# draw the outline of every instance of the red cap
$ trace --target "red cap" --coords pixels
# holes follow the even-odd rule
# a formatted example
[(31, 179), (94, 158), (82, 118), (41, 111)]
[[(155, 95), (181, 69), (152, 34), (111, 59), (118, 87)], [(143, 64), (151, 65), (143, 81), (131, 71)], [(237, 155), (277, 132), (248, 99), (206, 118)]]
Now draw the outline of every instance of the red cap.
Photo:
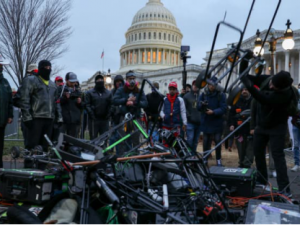
[(171, 88), (169, 87), (173, 87), (177, 89), (177, 83), (175, 82), (171, 82), (168, 87)]
[(55, 79), (55, 81), (59, 81), (59, 80), (63, 81), (63, 78), (59, 76), (58, 75)]

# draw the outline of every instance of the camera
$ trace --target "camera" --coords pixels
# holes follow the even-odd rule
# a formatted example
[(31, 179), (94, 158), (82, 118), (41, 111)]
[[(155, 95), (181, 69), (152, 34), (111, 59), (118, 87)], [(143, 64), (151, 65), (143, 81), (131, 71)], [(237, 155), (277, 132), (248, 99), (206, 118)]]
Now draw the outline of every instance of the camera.
[(201, 102), (201, 106), (200, 111), (204, 113), (207, 111), (208, 111), (208, 101), (206, 100)]
[(181, 46), (181, 52), (180, 56), (181, 54), (181, 59), (182, 59), (186, 60), (187, 58), (191, 58), (191, 56), (187, 56), (187, 55), (190, 50), (190, 46)]
[(69, 87), (66, 87), (65, 93), (66, 92), (70, 93), (70, 98), (72, 99), (81, 98), (82, 94), (81, 89), (77, 87), (73, 88)]

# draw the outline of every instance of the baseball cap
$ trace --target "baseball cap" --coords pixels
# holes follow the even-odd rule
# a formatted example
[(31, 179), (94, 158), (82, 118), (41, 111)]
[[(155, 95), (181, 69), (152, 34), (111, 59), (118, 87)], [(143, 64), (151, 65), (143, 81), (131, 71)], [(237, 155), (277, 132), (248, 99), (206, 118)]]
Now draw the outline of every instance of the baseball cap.
[(61, 81), (59, 80), (63, 81), (63, 78), (59, 76), (58, 75), (55, 79), (55, 81)]
[(38, 69), (38, 66), (35, 64), (30, 64), (27, 69), (28, 72), (30, 72)]
[(75, 73), (71, 72), (69, 72), (68, 74), (67, 72), (66, 79), (67, 81), (74, 82), (78, 82), (77, 75)]
[(168, 87), (171, 88), (169, 87), (173, 87), (177, 89), (178, 87), (176, 82), (171, 82)]

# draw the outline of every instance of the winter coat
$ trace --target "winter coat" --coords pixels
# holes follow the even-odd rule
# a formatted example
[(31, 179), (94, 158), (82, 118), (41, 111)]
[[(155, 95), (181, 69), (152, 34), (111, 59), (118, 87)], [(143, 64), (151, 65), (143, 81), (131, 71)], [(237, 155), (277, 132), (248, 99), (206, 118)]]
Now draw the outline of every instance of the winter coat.
[(2, 73), (0, 73), (0, 106), (1, 104), (0, 111), (0, 127), (5, 127), (9, 118), (13, 118), (13, 112), (12, 95), (12, 91), (9, 82), (4, 78)]
[[(245, 119), (239, 117), (239, 113), (245, 110), (247, 110), (251, 109), (252, 97), (250, 96), (246, 99), (242, 96), (241, 96), (236, 104), (232, 106), (229, 113), (228, 126), (234, 126), (235, 130), (239, 125), (238, 123), (244, 122), (243, 121)], [(250, 133), (250, 122), (244, 124), (235, 134), (236, 137), (238, 134), (245, 135), (249, 135)], [(241, 121), (242, 122), (239, 122), (237, 121)]]
[(171, 110), (171, 103), (167, 97), (164, 98), (164, 103), (162, 109), (160, 113), (161, 118), (163, 118), (163, 126), (171, 128), (178, 126), (181, 126), (181, 122), (182, 123), (187, 126), (186, 110), (185, 106), (184, 101), (181, 97), (178, 96), (174, 102), (173, 105), (173, 110)]
[(23, 120), (24, 122), (32, 120), (34, 118), (39, 118), (54, 119), (59, 122), (62, 122), (62, 118), (60, 104), (56, 104), (58, 93), (56, 85), (50, 79), (48, 86), (37, 76), (30, 76), (23, 79), (22, 85), (21, 85), (18, 90), (20, 98), (17, 105), (21, 108)]
[(201, 132), (209, 134), (222, 133), (224, 117), (227, 109), (226, 98), (225, 94), (217, 91), (211, 92), (210, 92), (207, 87), (202, 94), (200, 96), (198, 100), (197, 107), (200, 112), (202, 108), (202, 102), (206, 101), (209, 103), (208, 104), (207, 108), (212, 110), (215, 113), (211, 115), (207, 115), (204, 111), (201, 115)]
[(287, 127), (287, 121), (289, 116), (287, 110), (286, 110), (292, 98), (293, 92), (291, 88), (287, 88), (277, 91), (270, 89), (268, 84), (263, 90), (259, 90), (252, 85), (254, 84), (260, 87), (264, 80), (269, 78), (269, 75), (261, 75), (257, 77), (255, 76), (248, 75), (244, 80), (248, 79), (248, 82), (245, 82), (245, 85), (255, 100), (255, 112), (254, 110), (255, 116), (254, 124), (256, 131), (254, 132), (259, 132), (277, 135), (278, 134), (285, 134)]
[[(118, 88), (116, 92), (113, 97), (113, 105), (117, 106), (121, 106), (120, 109), (120, 111), (123, 116), (127, 113), (130, 113), (134, 115), (138, 118), (140, 118), (141, 110), (139, 109), (144, 108), (146, 108), (148, 104), (146, 97), (143, 91), (142, 93), (141, 93), (138, 87), (134, 86), (136, 87), (132, 90), (130, 90), (127, 86), (123, 86), (125, 87)], [(126, 106), (127, 101), (131, 95), (136, 97), (136, 101), (135, 101), (133, 106)], [(141, 95), (139, 105), (137, 101), (139, 96), (139, 95)]]
[(87, 91), (85, 97), (85, 105), (89, 118), (101, 120), (105, 120), (109, 119), (111, 111), (112, 99), (112, 94), (109, 90), (105, 89), (104, 88), (104, 92), (100, 92), (95, 89), (90, 89), (92, 90)]
[[(111, 114), (112, 120), (114, 124), (115, 125), (119, 124), (121, 119), (122, 114), (120, 109), (121, 109), (122, 106), (116, 106), (112, 104), (111, 109)], [(124, 86), (124, 80), (122, 76), (123, 75), (116, 75), (114, 79), (114, 87), (111, 91), (113, 97), (114, 96), (118, 88), (120, 88), (122, 86)], [(116, 87), (116, 81), (119, 81), (117, 80), (121, 80), (122, 84), (121, 86), (119, 87)]]
[[(60, 97), (60, 102), (64, 124), (78, 124), (78, 126), (81, 122), (81, 114), (83, 107), (82, 101), (79, 105), (77, 102), (77, 99), (79, 98), (67, 98), (65, 94), (62, 94), (61, 99)], [(68, 92), (68, 87), (64, 87), (64, 89), (63, 93)], [(80, 92), (80, 96), (82, 100), (82, 95)]]
[(196, 125), (200, 125), (201, 121), (201, 113), (197, 108), (197, 101), (199, 97), (199, 93), (196, 93), (192, 91), (191, 91), (186, 94), (185, 94), (183, 98), (185, 103), (187, 119), (188, 123), (194, 124)]
[[(160, 95), (154, 91), (154, 92), (147, 94), (146, 97), (148, 102), (148, 106), (144, 110), (148, 118), (148, 121), (149, 120), (154, 122), (155, 118), (159, 116), (160, 113), (159, 108), (160, 105), (162, 100), (164, 99), (160, 98)], [(151, 116), (151, 119), (149, 119), (150, 118)]]

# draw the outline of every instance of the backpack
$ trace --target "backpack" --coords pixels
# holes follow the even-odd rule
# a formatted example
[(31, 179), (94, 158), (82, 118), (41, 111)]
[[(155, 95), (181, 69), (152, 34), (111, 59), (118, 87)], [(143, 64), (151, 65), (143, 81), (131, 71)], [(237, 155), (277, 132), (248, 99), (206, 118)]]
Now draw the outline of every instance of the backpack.
[[(296, 88), (292, 85), (288, 87), (283, 90), (286, 90), (290, 88), (292, 89), (292, 95), (291, 100), (289, 104), (286, 109), (287, 112), (289, 116), (297, 116), (299, 113), (300, 112), (298, 108), (299, 97), (299, 93), (297, 88)], [(264, 81), (263, 81), (260, 87), (260, 90), (263, 90), (269, 83), (273, 76), (271, 76)]]

